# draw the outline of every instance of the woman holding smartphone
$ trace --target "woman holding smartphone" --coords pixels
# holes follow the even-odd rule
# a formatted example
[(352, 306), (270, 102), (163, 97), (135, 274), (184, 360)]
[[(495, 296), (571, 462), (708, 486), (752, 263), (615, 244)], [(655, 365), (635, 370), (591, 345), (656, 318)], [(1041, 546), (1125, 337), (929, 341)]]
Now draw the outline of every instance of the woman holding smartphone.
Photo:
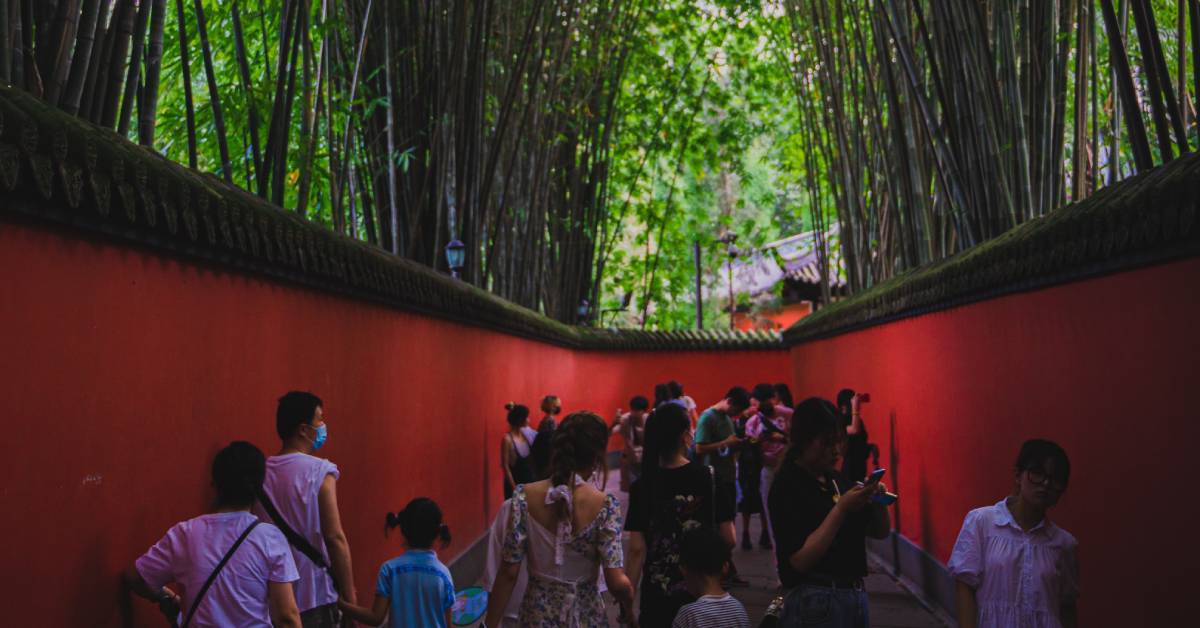
[(810, 398), (796, 407), (791, 420), (789, 446), (769, 492), (768, 511), (774, 536), (779, 577), (786, 593), (779, 625), (783, 627), (820, 626), (858, 628), (869, 627), (868, 599), (862, 583), (866, 570), (865, 538), (885, 538), (891, 527), (886, 507), (872, 501), (875, 496), (887, 491), (881, 481), (846, 488), (838, 486), (836, 465), (846, 437), (840, 414), (834, 405), (823, 399)]
[(1016, 461), (1012, 493), (994, 505), (973, 510), (967, 515), (947, 566), (957, 582), (957, 609), (959, 625), (963, 628), (996, 628), (1019, 625), (1035, 628), (1072, 628), (1077, 625), (1076, 602), (1079, 592), (1076, 538), (1049, 520), (1046, 515), (1066, 489), (1070, 473), (1069, 461), (1063, 448), (1051, 441), (1036, 439), (1023, 443)]

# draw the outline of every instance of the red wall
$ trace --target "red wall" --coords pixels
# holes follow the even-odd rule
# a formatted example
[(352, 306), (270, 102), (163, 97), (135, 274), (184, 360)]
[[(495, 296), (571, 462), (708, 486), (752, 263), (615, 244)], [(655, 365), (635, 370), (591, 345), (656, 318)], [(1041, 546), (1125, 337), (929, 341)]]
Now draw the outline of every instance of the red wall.
[(994, 503), (1012, 490), (1012, 467), (1021, 441), (1034, 437), (1053, 438), (1065, 447), (1073, 463), (1071, 485), (1052, 517), (1079, 539), (1082, 569), (1081, 626), (1178, 625), (1192, 610), (1194, 554), (1194, 450), (1200, 436), (1194, 404), (1200, 365), (1200, 260), (1190, 260), (983, 302), (797, 346), (791, 351), (797, 396), (833, 396), (843, 385), (873, 394), (864, 414), (872, 441), (881, 445), (885, 466), (898, 472), (899, 531), (945, 562), (967, 510)]
[[(566, 411), (592, 407), (607, 418), (633, 394), (651, 395), (653, 383), (678, 378), (701, 405), (715, 401), (729, 385), (781, 380), (787, 372), (787, 352), (583, 353), (213, 269), (24, 225), (0, 223), (0, 374), (6, 454), (0, 458), (0, 538), (4, 538), (0, 600), (8, 625), (120, 625), (127, 614), (119, 605), (118, 572), (178, 521), (201, 513), (209, 502), (208, 467), (215, 450), (234, 439), (249, 439), (271, 454), (278, 446), (274, 431), (274, 400), (288, 389), (312, 389), (325, 399), (330, 442), (322, 451), (343, 471), (338, 495), (352, 548), (359, 591), (369, 597), (379, 563), (401, 551), (395, 537), (382, 536), (383, 513), (423, 494), (440, 502), (457, 539), (445, 559), (463, 550), (480, 534), (502, 498), (497, 457), (507, 400), (534, 406), (548, 392), (563, 397)], [(133, 624), (160, 625), (149, 603), (133, 604)]]

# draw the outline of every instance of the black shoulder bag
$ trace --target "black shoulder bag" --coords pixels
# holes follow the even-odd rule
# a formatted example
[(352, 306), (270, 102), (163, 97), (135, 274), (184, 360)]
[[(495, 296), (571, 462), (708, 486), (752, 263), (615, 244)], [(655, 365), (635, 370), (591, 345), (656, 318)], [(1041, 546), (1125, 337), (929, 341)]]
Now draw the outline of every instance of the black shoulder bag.
[(340, 588), (329, 564), (319, 550), (287, 524), (273, 504), (265, 491), (260, 491), (259, 496), (260, 503), (276, 527), (280, 529), (291, 546), (298, 550), (317, 566), (325, 571), (332, 581), (335, 591), (340, 592)]
[(181, 626), (183, 628), (187, 628), (194, 615), (209, 589), (214, 582), (216, 578), (237, 550), (243, 543), (252, 531), (261, 522), (256, 520), (247, 527), (236, 540), (220, 561), (215, 567), (199, 591), (192, 603)]

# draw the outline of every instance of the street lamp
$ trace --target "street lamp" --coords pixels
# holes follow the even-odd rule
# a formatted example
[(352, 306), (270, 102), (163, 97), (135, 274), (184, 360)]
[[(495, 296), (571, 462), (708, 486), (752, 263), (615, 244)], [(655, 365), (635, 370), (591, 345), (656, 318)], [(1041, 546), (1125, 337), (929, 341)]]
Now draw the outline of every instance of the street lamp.
[(727, 231), (717, 240), (726, 245), (728, 256), (727, 264), (728, 274), (728, 279), (730, 330), (735, 329), (734, 318), (735, 304), (733, 284), (733, 279), (732, 262), (740, 254), (734, 243), (737, 239), (737, 234), (731, 231)]
[(463, 269), (465, 260), (465, 246), (463, 242), (457, 239), (453, 239), (445, 247), (446, 260), (452, 277), (459, 278), (459, 272)]

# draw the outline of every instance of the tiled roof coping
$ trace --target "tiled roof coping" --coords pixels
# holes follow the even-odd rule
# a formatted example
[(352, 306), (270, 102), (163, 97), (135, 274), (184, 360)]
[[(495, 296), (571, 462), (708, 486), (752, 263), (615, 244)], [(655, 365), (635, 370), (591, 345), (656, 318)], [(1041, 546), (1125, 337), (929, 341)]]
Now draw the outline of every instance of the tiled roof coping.
[(714, 331), (656, 332), (594, 329), (566, 325), (414, 262), (397, 257), (307, 221), (241, 189), (168, 160), (154, 152), (54, 108), (20, 90), (0, 87), (0, 215), (17, 213), (155, 250), (410, 311), (572, 348), (591, 350), (783, 350), (779, 333)]
[[(818, 311), (801, 320), (783, 333), (789, 346), (978, 301), (1200, 255), (1200, 230), (1197, 226), (1197, 203), (1200, 198), (1200, 154), (1193, 153), (1102, 189), (1091, 197), (1055, 210), (955, 256), (920, 267)], [(1194, 286), (1180, 286), (1180, 290), (1196, 290)]]

